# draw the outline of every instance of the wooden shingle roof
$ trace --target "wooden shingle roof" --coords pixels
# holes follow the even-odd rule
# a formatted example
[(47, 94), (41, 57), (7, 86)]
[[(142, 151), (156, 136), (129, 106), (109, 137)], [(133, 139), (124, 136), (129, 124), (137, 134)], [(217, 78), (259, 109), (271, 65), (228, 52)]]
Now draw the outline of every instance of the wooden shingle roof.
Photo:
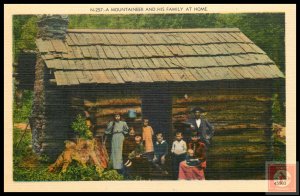
[(37, 39), (36, 42), (38, 49), (48, 68), (53, 70), (57, 85), (104, 84), (137, 83), (164, 82), (180, 82), (226, 80), (261, 79), (281, 78), (285, 76), (282, 73), (271, 59), (264, 52), (242, 33), (236, 28), (224, 28), (220, 29), (171, 29), (149, 30), (132, 30), (128, 29), (124, 30), (120, 29), (104, 30), (80, 29), (68, 30), (65, 41), (59, 40), (47, 40)]

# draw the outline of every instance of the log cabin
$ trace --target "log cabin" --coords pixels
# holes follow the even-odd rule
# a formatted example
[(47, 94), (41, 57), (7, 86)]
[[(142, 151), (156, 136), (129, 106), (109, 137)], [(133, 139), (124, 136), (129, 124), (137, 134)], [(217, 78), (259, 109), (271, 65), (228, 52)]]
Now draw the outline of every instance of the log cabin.
[[(120, 112), (129, 125), (139, 130), (142, 118), (148, 118), (155, 132), (161, 131), (171, 145), (175, 130), (185, 131), (181, 124), (192, 116), (191, 109), (196, 106), (200, 106), (207, 111), (205, 116), (214, 127), (216, 132), (208, 153), (208, 165), (206, 173), (207, 179), (265, 179), (265, 162), (273, 159), (272, 134), (272, 96), (275, 90), (274, 85), (275, 80), (284, 80), (284, 75), (266, 53), (237, 28), (205, 28), (183, 29), (67, 29), (68, 21), (67, 17), (54, 15), (41, 18), (39, 22), (40, 32), (36, 40), (37, 50), (35, 60), (34, 91), (34, 100), (30, 122), (32, 129), (33, 147), (36, 153), (45, 154), (55, 159), (63, 149), (65, 140), (75, 137), (70, 126), (75, 117), (85, 107), (89, 107), (95, 117), (94, 126), (94, 137), (101, 137), (114, 112)], [(128, 111), (134, 111), (137, 116), (133, 119), (129, 118)]]

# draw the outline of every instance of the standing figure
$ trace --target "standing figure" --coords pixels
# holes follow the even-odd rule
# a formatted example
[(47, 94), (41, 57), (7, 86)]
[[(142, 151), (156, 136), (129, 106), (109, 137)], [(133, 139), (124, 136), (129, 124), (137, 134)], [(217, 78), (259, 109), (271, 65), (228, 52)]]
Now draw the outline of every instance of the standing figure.
[[(194, 118), (188, 120), (187, 125), (188, 123), (192, 132), (196, 132), (199, 139), (203, 142), (204, 142), (207, 147), (209, 146), (211, 142), (211, 138), (213, 137), (214, 133), (214, 129), (212, 125), (207, 121), (209, 120), (204, 119), (202, 114), (205, 112), (204, 109), (197, 107), (193, 109), (194, 114)], [(188, 135), (190, 135), (189, 133)]]
[(173, 142), (171, 151), (173, 156), (173, 177), (174, 179), (178, 179), (179, 166), (180, 162), (182, 162), (186, 157), (187, 147), (186, 143), (183, 139), (182, 133), (180, 132), (176, 132), (176, 140)]
[(112, 164), (113, 169), (115, 169), (119, 171), (117, 172), (122, 172), (120, 171), (123, 167), (123, 162), (122, 155), (123, 147), (124, 135), (127, 134), (129, 129), (126, 122), (121, 120), (120, 114), (116, 113), (115, 115), (114, 113), (114, 120), (108, 123), (107, 128), (105, 132), (105, 134), (112, 134), (111, 145), (111, 151), (110, 160)]
[(148, 159), (150, 161), (152, 160), (154, 155), (153, 139), (153, 134), (154, 134), (153, 130), (151, 126), (149, 126), (149, 121), (148, 119), (144, 119), (143, 122), (142, 135), (145, 147), (145, 151)]

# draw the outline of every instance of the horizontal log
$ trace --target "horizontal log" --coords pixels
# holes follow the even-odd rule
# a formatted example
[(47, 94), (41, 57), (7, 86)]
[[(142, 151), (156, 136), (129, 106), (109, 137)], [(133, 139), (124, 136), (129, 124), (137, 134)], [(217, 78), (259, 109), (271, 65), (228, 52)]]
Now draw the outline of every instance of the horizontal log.
[(242, 143), (247, 144), (259, 143), (263, 143), (267, 141), (268, 137), (267, 139), (264, 135), (240, 135), (230, 136), (232, 135), (225, 136), (221, 136), (215, 135), (217, 136), (214, 136), (212, 140), (213, 140), (214, 145), (222, 145), (222, 146), (226, 144), (231, 145), (237, 145)]
[(173, 114), (182, 113), (191, 113), (191, 111), (194, 107), (199, 106), (200, 106), (205, 109), (208, 113), (216, 111), (231, 110), (239, 110), (237, 111), (245, 110), (249, 111), (251, 113), (257, 111), (264, 111), (269, 110), (271, 109), (270, 104), (269, 102), (249, 101), (243, 101), (233, 100), (235, 101), (221, 102), (203, 102), (198, 104), (196, 103), (180, 104), (176, 104), (172, 106), (172, 110)]
[(129, 113), (127, 112), (132, 109), (135, 110), (136, 110), (137, 115), (141, 115), (141, 107), (137, 106), (133, 107), (123, 108), (116, 108), (118, 107), (112, 108), (102, 108), (102, 109), (100, 108), (95, 115), (95, 117), (114, 116), (112, 115), (116, 112), (120, 113), (121, 116), (123, 116)]
[(231, 156), (229, 155), (234, 154), (247, 155), (260, 153), (264, 153), (268, 152), (268, 149), (266, 145), (252, 145), (246, 144), (248, 145), (232, 146), (215, 146), (211, 148), (209, 154), (212, 155), (216, 155), (221, 154)]
[(84, 100), (84, 105), (89, 107), (104, 106), (114, 106), (116, 105), (121, 106), (134, 105), (138, 106), (141, 105), (141, 100), (138, 98), (120, 98), (118, 99), (98, 99), (98, 100), (94, 102), (86, 100)]
[(173, 103), (174, 105), (179, 104), (199, 103), (204, 102), (219, 102), (238, 101), (242, 101), (240, 100), (247, 101), (261, 101), (259, 102), (271, 101), (272, 99), (272, 97), (266, 96), (258, 96), (260, 95), (253, 96), (243, 95), (239, 94), (241, 95), (215, 95), (209, 96), (207, 95), (191, 96), (187, 99), (183, 98), (173, 98)]

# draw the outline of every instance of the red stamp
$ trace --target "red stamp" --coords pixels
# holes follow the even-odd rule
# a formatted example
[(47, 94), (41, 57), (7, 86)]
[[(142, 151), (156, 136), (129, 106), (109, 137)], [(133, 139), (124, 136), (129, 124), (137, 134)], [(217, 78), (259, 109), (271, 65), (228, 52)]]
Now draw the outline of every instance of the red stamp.
[(267, 167), (268, 191), (271, 192), (296, 192), (296, 166), (295, 164), (275, 163), (267, 163)]

